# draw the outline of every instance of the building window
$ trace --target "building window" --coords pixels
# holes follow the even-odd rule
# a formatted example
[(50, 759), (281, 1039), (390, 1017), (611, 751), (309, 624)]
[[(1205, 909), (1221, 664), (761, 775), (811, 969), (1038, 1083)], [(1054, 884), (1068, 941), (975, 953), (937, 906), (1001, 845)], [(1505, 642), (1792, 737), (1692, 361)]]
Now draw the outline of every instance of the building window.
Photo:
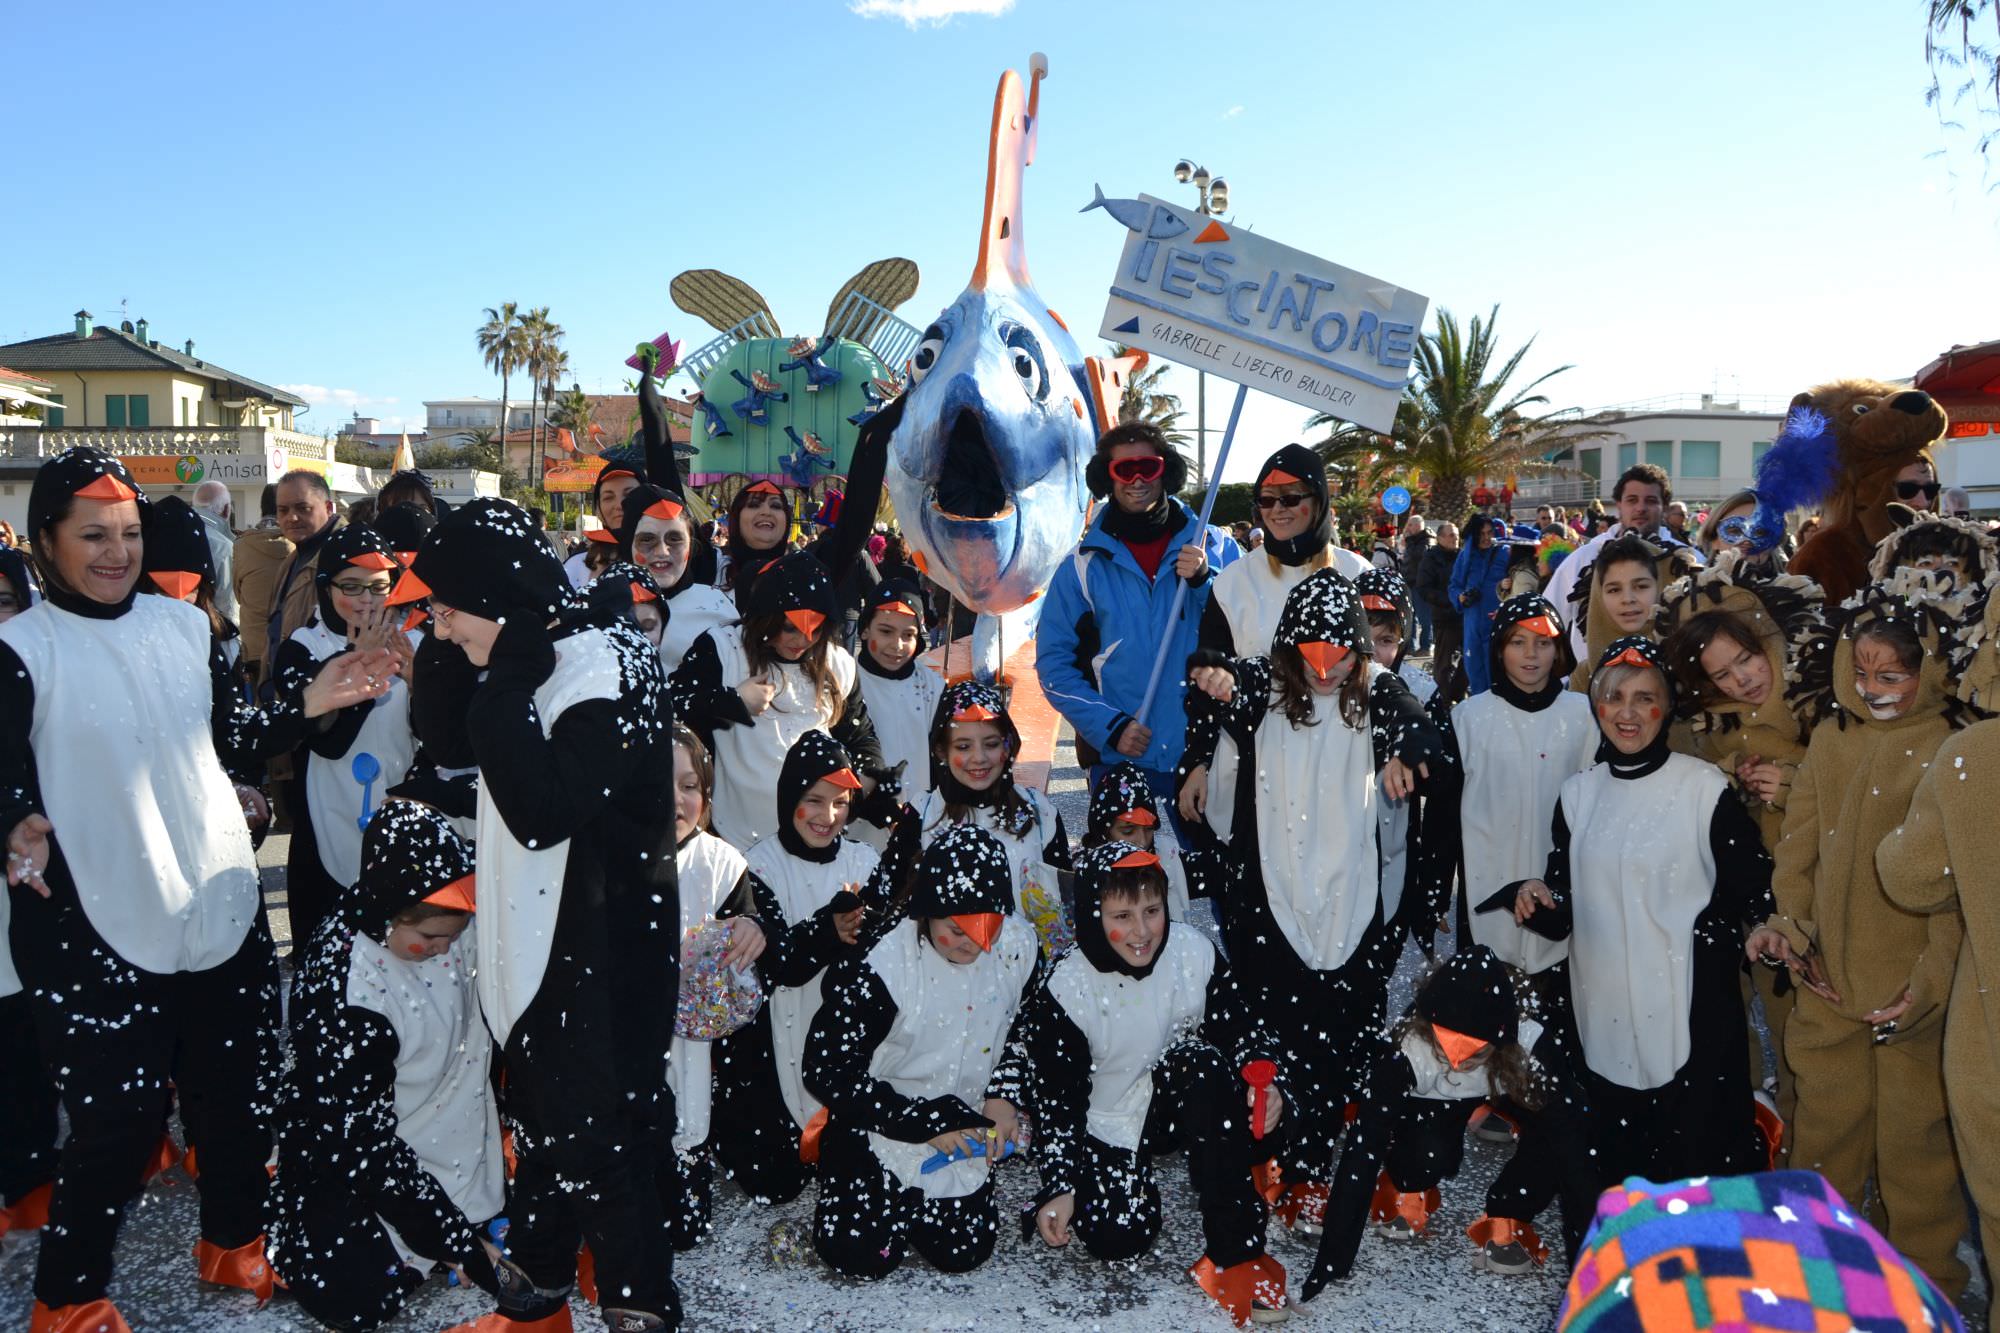
[(1645, 446), (1645, 462), (1671, 475), (1673, 474), (1673, 441), (1646, 441)]
[(1618, 455), (1618, 462), (1621, 473), (1636, 465), (1638, 458), (1637, 454), (1638, 444), (1631, 442), (1619, 444)]
[(1591, 448), (1578, 451), (1578, 463), (1583, 474), (1593, 480), (1601, 480), (1602, 469), (1601, 456), (1601, 449)]
[(1774, 441), (1753, 441), (1752, 448), (1752, 459), (1753, 475), (1756, 466), (1771, 448)]
[(45, 396), (55, 405), (48, 407), (45, 411), (45, 419), (47, 427), (61, 429), (65, 424), (65, 410), (62, 404), (65, 396), (61, 393), (51, 392)]
[(1682, 478), (1703, 479), (1714, 479), (1720, 477), (1720, 441), (1680, 441), (1680, 468), (1677, 475)]
[(150, 427), (149, 396), (144, 394), (133, 394), (127, 396), (127, 414), (130, 426), (136, 428), (145, 428)]

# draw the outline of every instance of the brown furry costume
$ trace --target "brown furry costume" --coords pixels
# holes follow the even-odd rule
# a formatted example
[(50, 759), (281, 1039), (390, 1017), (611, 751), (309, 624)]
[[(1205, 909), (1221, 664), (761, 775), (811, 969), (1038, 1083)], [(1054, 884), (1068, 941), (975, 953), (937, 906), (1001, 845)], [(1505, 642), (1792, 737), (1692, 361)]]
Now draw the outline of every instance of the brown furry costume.
[[(1891, 1243), (1915, 1261), (1950, 1297), (1962, 1292), (1968, 1273), (1953, 1251), (1965, 1227), (1941, 1078), (1942, 1014), (1963, 932), (1956, 912), (1923, 915), (1891, 903), (1875, 870), (1875, 849), (1904, 819), (1913, 792), (1938, 749), (1969, 716), (1950, 690), (1962, 624), (1941, 603), (1937, 586), (1924, 571), (1904, 570), (1883, 584), (1872, 585), (1831, 615), (1835, 712), (1816, 728), (1793, 784), (1772, 882), (1777, 911), (1772, 920), (1800, 956), (1817, 952), (1839, 1004), (1802, 989), (1786, 1030), (1786, 1055), (1796, 1075), (1798, 1106), (1792, 1134), (1791, 1164), (1821, 1172), (1847, 1197), (1860, 1198), (1874, 1176)], [(1854, 636), (1872, 622), (1892, 617), (1915, 629), (1923, 650), (1917, 694), (1906, 713), (1886, 721), (1871, 717), (1854, 681)], [(1865, 1017), (1902, 999), (1906, 986), (1914, 1001), (1883, 1042)]]
[[(2000, 832), (1996, 832), (1992, 794), (2000, 785), (2000, 720), (1983, 721), (1947, 740), (1915, 792), (1905, 823), (1879, 845), (1875, 862), (1886, 892), (1897, 905), (1909, 911), (1962, 916), (1964, 932), (1945, 1021), (1943, 1072), (1954, 1137), (1962, 1147), (1960, 1160), (1979, 1215), (1989, 1269), (2000, 1261), (2000, 1158), (1990, 1148), (2000, 1134)], [(1960, 686), (1960, 696), (1991, 712), (2000, 708), (2000, 597), (1986, 604), (1973, 660)], [(2000, 1297), (1990, 1297), (1989, 1320), (2000, 1311)]]
[(1865, 584), (1872, 549), (1893, 530), (1886, 506), (1895, 499), (1895, 477), (1902, 468), (1929, 457), (1925, 447), (1944, 436), (1949, 421), (1943, 409), (1924, 392), (1872, 380), (1846, 379), (1817, 386), (1794, 397), (1791, 407), (1809, 406), (1827, 417), (1837, 440), (1840, 474), (1834, 491), (1822, 504), (1823, 521), (1792, 558), (1788, 571), (1819, 582), (1830, 605), (1844, 600)]

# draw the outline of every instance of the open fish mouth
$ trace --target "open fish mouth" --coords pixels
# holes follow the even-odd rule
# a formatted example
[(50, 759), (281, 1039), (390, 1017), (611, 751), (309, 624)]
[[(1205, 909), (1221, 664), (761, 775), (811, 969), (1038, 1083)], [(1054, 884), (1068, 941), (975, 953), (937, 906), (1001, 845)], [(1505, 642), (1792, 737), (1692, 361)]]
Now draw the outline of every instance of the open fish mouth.
[(943, 452), (938, 478), (931, 488), (931, 506), (941, 515), (961, 522), (1001, 519), (1013, 515), (1014, 507), (1002, 478), (996, 454), (987, 439), (978, 412), (966, 407), (957, 414)]

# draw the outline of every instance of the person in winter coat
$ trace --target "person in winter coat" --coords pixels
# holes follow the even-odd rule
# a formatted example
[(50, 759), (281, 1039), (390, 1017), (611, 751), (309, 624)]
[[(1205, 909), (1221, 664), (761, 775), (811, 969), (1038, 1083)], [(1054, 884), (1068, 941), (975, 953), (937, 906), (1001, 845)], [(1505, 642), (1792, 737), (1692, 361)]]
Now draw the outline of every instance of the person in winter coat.
[(281, 1097), (278, 1165), (268, 1206), (271, 1263), (295, 1300), (320, 1323), (352, 1333), (374, 1328), (392, 1319), (436, 1264), (447, 1265), (488, 1291), (494, 1290), (493, 1256), (480, 1230), (504, 1210), (505, 1168), (490, 1074), (492, 1047), (473, 984), (475, 877), (473, 852), (440, 812), (416, 802), (391, 799), (372, 814), (364, 841), (359, 878), (312, 937), (301, 944), (290, 1013), (294, 1062)]
[(232, 571), (239, 608), (238, 624), (241, 631), (245, 672), (253, 684), (262, 681), (268, 647), (269, 617), (279, 578), (292, 556), (294, 545), (277, 525), (276, 487), (273, 483), (262, 490), (260, 522), (237, 537), (232, 554)]
[(1013, 912), (1008, 856), (991, 833), (959, 824), (932, 842), (915, 869), (907, 915), (863, 956), (836, 965), (804, 1048), (803, 1084), (830, 1112), (821, 1141), (820, 1188), (812, 1230), (813, 1247), (832, 1270), (848, 1277), (879, 1278), (894, 1270), (912, 1247), (942, 1273), (964, 1273), (986, 1262), (996, 1242), (999, 1219), (990, 1169), (1025, 1140), (1019, 1116), (1027, 1074), (1022, 1009), (1041, 977), (1037, 934)]
[[(1239, 553), (1234, 541), (1220, 528), (1202, 528), (1196, 515), (1175, 496), (1186, 483), (1186, 463), (1155, 425), (1129, 422), (1104, 433), (1087, 471), (1092, 491), (1103, 502), (1071, 560), (1057, 568), (1035, 636), (1037, 670), (1047, 698), (1077, 732), (1080, 762), (1093, 769), (1122, 757), (1136, 761), (1162, 796), (1173, 794), (1172, 774), (1183, 749), (1185, 683), (1173, 668), (1194, 650), (1214, 579)], [(1155, 659), (1163, 642), (1167, 644), (1167, 663), (1148, 716), (1138, 717)], [(1177, 580), (1188, 586), (1173, 620)]]
[[(1422, 582), (1426, 557), (1435, 542), (1421, 514), (1411, 513), (1403, 526), (1401, 567), (1406, 582), (1416, 586)], [(1413, 587), (1412, 609), (1414, 617), (1406, 650), (1411, 656), (1420, 655), (1430, 650), (1434, 642), (1432, 605), (1419, 587)]]
[(1512, 547), (1506, 543), (1507, 531), (1503, 520), (1476, 516), (1468, 522), (1466, 541), (1454, 560), (1448, 591), (1462, 627), (1462, 658), (1469, 694), (1478, 695), (1491, 687), (1489, 644), (1492, 618), (1500, 602), (1499, 587), (1507, 573)]

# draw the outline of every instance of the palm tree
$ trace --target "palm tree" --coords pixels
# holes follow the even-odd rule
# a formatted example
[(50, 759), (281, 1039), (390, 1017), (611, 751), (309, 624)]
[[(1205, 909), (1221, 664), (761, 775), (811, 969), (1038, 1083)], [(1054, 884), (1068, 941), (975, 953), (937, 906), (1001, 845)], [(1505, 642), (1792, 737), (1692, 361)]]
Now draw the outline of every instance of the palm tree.
[(579, 385), (573, 382), (571, 388), (560, 395), (550, 418), (553, 424), (570, 430), (580, 450), (588, 441), (588, 430), (590, 422), (590, 400)]
[(1512, 392), (1507, 387), (1534, 343), (1533, 337), (1503, 360), (1496, 346), (1497, 304), (1483, 320), (1475, 315), (1464, 330), (1450, 310), (1438, 309), (1435, 330), (1423, 336), (1416, 349), (1417, 375), (1405, 389), (1391, 433), (1386, 436), (1343, 421), (1329, 413), (1314, 413), (1307, 428), (1333, 427), (1316, 449), (1336, 468), (1344, 465), (1368, 482), (1389, 471), (1419, 470), (1431, 488), (1431, 512), (1455, 518), (1466, 510), (1471, 483), (1478, 478), (1548, 470), (1554, 457), (1581, 441), (1609, 436), (1605, 430), (1578, 427), (1581, 415), (1576, 407), (1547, 411), (1548, 397), (1534, 390), (1572, 366), (1559, 366)]
[[(559, 346), (550, 349), (543, 358), (538, 377), (540, 384), (543, 415), (553, 421), (552, 410), (559, 380), (572, 372), (567, 352)], [(549, 439), (549, 421), (543, 421), (542, 426), (542, 456), (546, 458)]]
[(508, 380), (512, 373), (522, 367), (525, 350), (525, 332), (518, 313), (518, 303), (506, 302), (497, 308), (484, 308), (488, 319), (477, 332), (477, 342), (486, 366), (500, 374), (502, 381), (501, 410), (498, 431), (503, 447), (509, 411)]
[(538, 469), (545, 449), (545, 433), (540, 430), (540, 404), (543, 387), (551, 382), (550, 366), (553, 358), (561, 353), (562, 327), (550, 321), (548, 306), (533, 308), (522, 319), (523, 338), (522, 363), (529, 373), (531, 384), (530, 463)]
[[(1176, 444), (1185, 444), (1189, 437), (1178, 425), (1184, 410), (1178, 396), (1165, 391), (1161, 383), (1171, 364), (1157, 358), (1150, 361), (1147, 368), (1127, 382), (1121, 395), (1116, 421), (1120, 423), (1147, 422), (1159, 427), (1168, 440)], [(1114, 342), (1109, 348), (1113, 359), (1132, 353), (1132, 348)]]

